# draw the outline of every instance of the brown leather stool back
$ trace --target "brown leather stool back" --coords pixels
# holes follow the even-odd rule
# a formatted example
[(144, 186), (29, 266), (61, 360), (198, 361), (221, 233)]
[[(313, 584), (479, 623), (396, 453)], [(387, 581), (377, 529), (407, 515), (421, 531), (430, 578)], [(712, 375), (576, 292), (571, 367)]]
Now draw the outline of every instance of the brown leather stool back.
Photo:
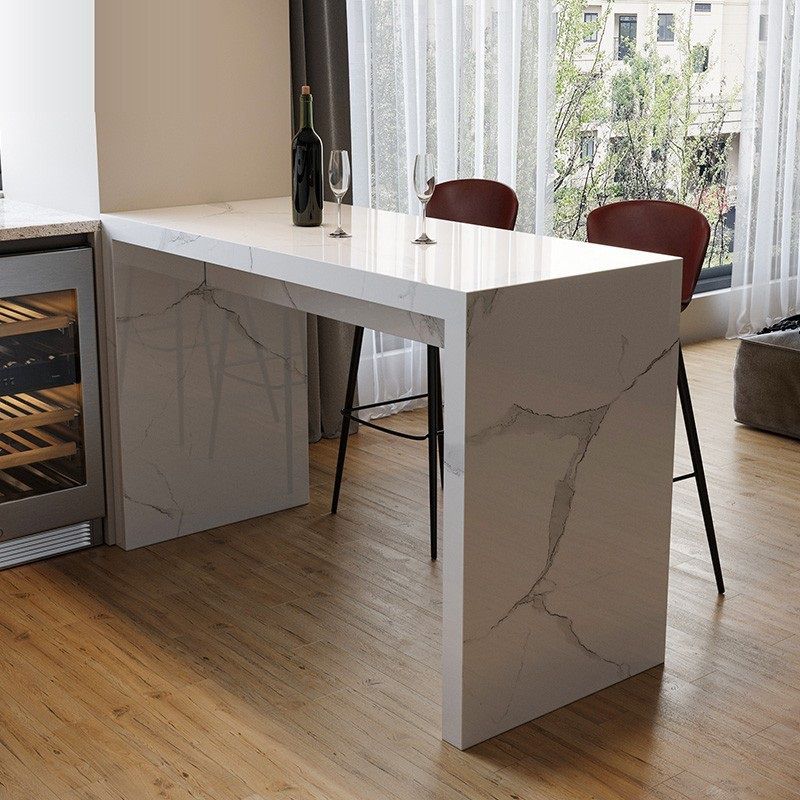
[(427, 217), (510, 230), (514, 228), (518, 211), (518, 199), (513, 189), (497, 181), (485, 179), (458, 179), (437, 184), (427, 207)]
[(691, 207), (671, 202), (652, 200), (632, 200), (608, 204), (594, 210), (587, 216), (587, 237), (589, 242), (679, 257), (683, 258), (682, 311), (691, 301), (703, 264), (710, 239), (710, 225), (702, 213)]

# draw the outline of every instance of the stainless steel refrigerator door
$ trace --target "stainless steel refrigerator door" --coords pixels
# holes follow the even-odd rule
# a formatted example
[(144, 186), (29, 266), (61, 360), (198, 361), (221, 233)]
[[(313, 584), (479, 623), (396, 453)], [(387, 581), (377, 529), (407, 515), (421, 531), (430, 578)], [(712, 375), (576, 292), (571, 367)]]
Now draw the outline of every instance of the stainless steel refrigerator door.
[(82, 396), (83, 448), (85, 475), (85, 484), (47, 493), (0, 503), (0, 543), (18, 537), (105, 516), (105, 511), (97, 354), (97, 332), (95, 306), (92, 249), (85, 246), (63, 250), (0, 256), (0, 298), (70, 290), (75, 291), (78, 322), (78, 342)]

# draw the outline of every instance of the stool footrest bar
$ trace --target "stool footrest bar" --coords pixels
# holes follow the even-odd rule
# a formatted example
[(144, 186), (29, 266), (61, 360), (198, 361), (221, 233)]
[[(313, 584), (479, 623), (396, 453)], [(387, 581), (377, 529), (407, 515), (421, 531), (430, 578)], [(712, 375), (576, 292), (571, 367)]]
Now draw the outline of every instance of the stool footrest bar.
[(425, 441), (428, 437), (428, 433), (415, 435), (389, 428), (361, 418), (354, 414), (349, 414), (343, 413), (343, 416), (348, 419), (353, 420), (361, 424), (388, 434), (402, 438), (417, 441)]
[(425, 398), (429, 396), (425, 393), (383, 401), (350, 407), (349, 411), (347, 408), (341, 410), (342, 415), (350, 412), (390, 405)]
[(692, 478), (696, 477), (695, 471), (690, 473), (679, 476), (673, 478), (673, 483)]

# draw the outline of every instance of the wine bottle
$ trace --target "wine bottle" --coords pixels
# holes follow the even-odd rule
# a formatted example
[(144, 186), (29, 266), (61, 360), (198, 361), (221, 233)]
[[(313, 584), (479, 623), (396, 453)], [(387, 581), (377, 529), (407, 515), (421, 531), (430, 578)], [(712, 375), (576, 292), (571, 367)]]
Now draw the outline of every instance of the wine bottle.
[(313, 128), (313, 100), (309, 86), (305, 85), (301, 88), (300, 109), (300, 126), (292, 141), (292, 201), (293, 223), (298, 226), (319, 226), (322, 222), (323, 198), (323, 152), (322, 141)]

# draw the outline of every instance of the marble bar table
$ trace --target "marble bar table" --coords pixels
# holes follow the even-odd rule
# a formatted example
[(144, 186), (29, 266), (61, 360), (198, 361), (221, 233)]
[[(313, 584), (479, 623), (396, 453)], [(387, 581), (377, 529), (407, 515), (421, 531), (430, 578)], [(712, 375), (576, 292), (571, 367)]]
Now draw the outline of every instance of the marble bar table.
[(464, 749), (664, 661), (681, 262), (676, 258), (434, 220), (428, 223), (437, 245), (414, 246), (418, 217), (356, 207), (343, 209), (351, 239), (331, 239), (330, 227), (293, 228), (287, 197), (103, 215), (105, 259), (114, 276), (119, 412), (116, 461), (122, 501), (117, 542), (127, 549), (304, 503), (308, 497), (305, 312), (323, 315), (443, 347), (445, 466), (443, 540), (442, 738)]

